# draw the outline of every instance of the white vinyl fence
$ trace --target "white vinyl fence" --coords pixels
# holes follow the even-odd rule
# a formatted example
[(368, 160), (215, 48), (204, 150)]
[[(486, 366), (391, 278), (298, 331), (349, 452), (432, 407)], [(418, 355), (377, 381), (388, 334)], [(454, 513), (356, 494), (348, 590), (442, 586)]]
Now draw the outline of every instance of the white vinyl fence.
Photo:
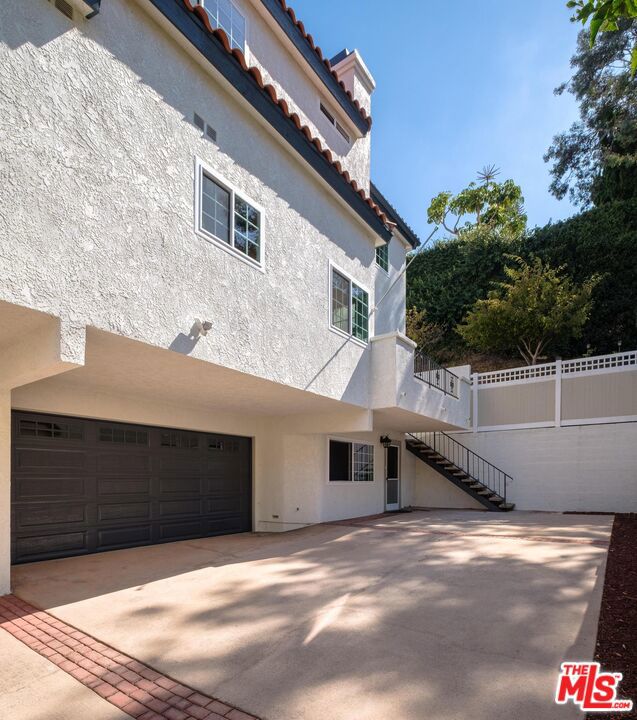
[(583, 425), (637, 421), (637, 351), (576, 359), (483, 373), (473, 373), (472, 378), (472, 432), (499, 430)]

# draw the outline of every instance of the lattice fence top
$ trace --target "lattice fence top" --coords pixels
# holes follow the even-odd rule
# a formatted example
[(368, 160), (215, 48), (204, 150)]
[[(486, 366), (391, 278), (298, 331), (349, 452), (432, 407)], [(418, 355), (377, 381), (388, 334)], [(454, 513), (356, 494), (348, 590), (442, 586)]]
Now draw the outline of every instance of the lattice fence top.
[(562, 372), (571, 374), (574, 373), (617, 368), (622, 367), (637, 366), (637, 350), (623, 353), (563, 361), (562, 366)]
[[(620, 353), (562, 361), (561, 366), (561, 373), (570, 375), (595, 371), (600, 371), (631, 367), (637, 367), (637, 350)], [(521, 382), (533, 380), (550, 379), (557, 374), (558, 363), (554, 362), (477, 374), (478, 385), (482, 386), (513, 382)]]

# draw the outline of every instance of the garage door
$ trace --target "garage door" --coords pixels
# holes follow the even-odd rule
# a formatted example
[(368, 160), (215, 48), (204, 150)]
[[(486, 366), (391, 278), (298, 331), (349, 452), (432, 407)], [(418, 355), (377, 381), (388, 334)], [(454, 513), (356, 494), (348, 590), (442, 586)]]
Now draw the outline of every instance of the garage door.
[(251, 440), (247, 438), (20, 412), (14, 412), (12, 436), (12, 562), (18, 563), (171, 541), (247, 531), (251, 530)]

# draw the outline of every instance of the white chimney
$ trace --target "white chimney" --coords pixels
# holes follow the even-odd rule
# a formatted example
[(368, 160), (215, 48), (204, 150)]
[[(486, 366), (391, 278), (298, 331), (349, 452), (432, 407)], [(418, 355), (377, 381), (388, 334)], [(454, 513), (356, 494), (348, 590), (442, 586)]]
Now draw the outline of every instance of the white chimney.
[(330, 60), (330, 65), (346, 88), (367, 112), (371, 116), (371, 95), (376, 86), (373, 77), (363, 61), (362, 57), (356, 49), (352, 51), (344, 49)]

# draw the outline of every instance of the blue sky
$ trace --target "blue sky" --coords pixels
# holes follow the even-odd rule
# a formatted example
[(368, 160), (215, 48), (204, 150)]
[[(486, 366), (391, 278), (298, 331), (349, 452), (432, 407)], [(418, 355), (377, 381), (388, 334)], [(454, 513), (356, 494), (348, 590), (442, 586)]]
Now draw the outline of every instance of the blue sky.
[(503, 170), (499, 179), (512, 178), (522, 186), (530, 227), (570, 216), (577, 210), (567, 200), (557, 201), (549, 192), (549, 166), (541, 159), (555, 133), (567, 129), (577, 116), (577, 106), (569, 93), (556, 98), (552, 89), (572, 75), (569, 65), (579, 27), (569, 21), (570, 13), (564, 0), (458, 0), (454, 2), (427, 0), (401, 0), (391, 3), (376, 0), (290, 0), (291, 6), (329, 58), (344, 47), (359, 49), (378, 85), (372, 99), (373, 132), (372, 153), (372, 178), (422, 238), (429, 234), (426, 213), (430, 199), (441, 190), (458, 191), (467, 184), (484, 165), (495, 164)]

